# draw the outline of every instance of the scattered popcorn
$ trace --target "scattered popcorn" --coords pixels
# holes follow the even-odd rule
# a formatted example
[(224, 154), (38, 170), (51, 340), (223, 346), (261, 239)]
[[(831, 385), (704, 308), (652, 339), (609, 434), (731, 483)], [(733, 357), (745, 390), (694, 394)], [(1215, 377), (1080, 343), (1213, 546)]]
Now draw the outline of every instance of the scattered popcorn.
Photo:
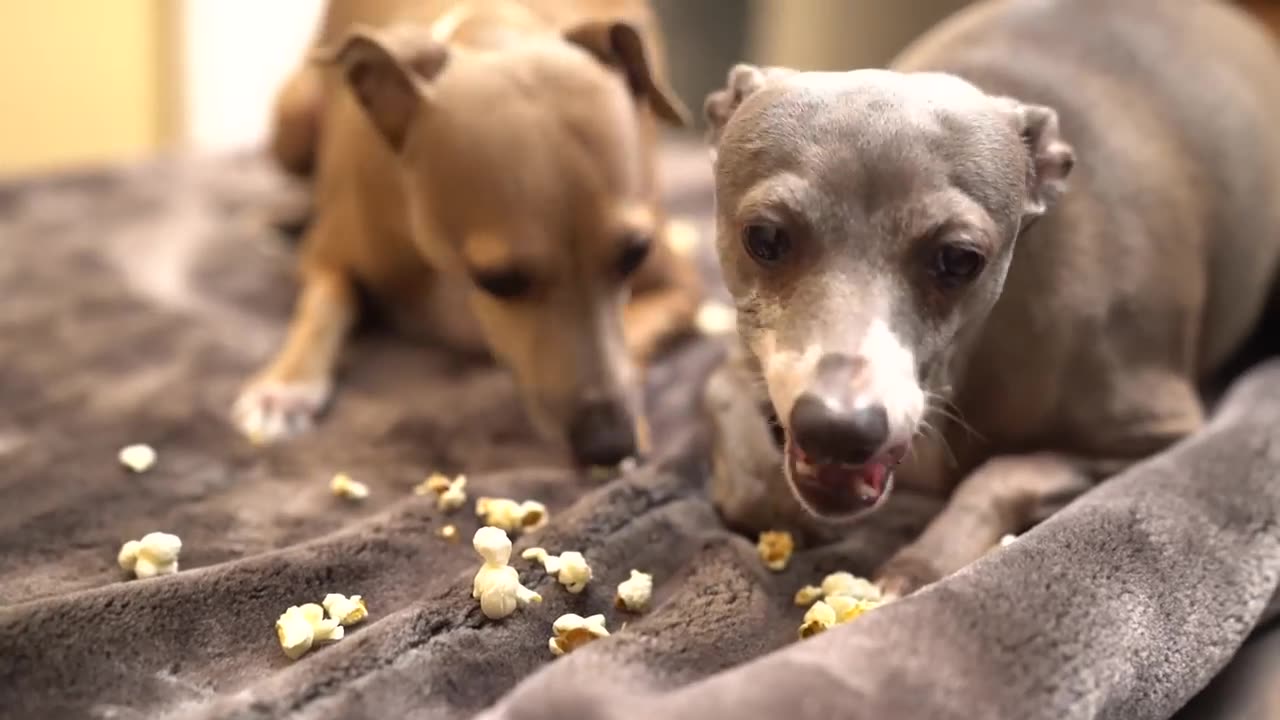
[(838, 572), (827, 575), (822, 581), (821, 592), (826, 597), (843, 596), (866, 600), (881, 600), (881, 591), (875, 584), (864, 578), (858, 577), (846, 572)]
[(466, 503), (467, 497), (465, 489), (467, 482), (465, 475), (458, 475), (451, 481), (442, 474), (434, 473), (422, 483), (415, 487), (414, 492), (418, 495), (436, 494), (437, 498), (437, 508), (443, 511), (451, 512), (461, 507)]
[(605, 618), (603, 614), (592, 615), (585, 618), (576, 614), (569, 613), (561, 616), (554, 621), (553, 626), (554, 635), (549, 641), (549, 649), (553, 655), (560, 656), (568, 653), (598, 638), (610, 636), (605, 626)]
[[(878, 599), (863, 598), (846, 595), (829, 595), (824, 599), (816, 600), (805, 614), (799, 629), (799, 637), (803, 639), (828, 629), (836, 625), (847, 623), (882, 605), (882, 601)], [(797, 604), (801, 600), (797, 593)], [(808, 586), (816, 591), (821, 589)]]
[(157, 459), (157, 452), (147, 444), (134, 444), (121, 449), (118, 454), (118, 459), (120, 463), (135, 473), (143, 473), (150, 469), (155, 463)]
[(796, 592), (794, 599), (795, 604), (802, 607), (808, 607), (823, 597), (825, 593), (821, 587), (810, 585), (806, 585)]
[(676, 254), (683, 257), (691, 256), (695, 251), (700, 240), (700, 234), (696, 226), (691, 222), (680, 220), (672, 220), (667, 223), (665, 236), (667, 243)]
[(653, 587), (653, 580), (652, 575), (631, 569), (629, 579), (619, 584), (614, 604), (620, 609), (624, 609), (633, 612), (640, 612), (644, 610), (650, 599)]
[(349, 598), (340, 594), (330, 593), (325, 597), (321, 603), (332, 619), (336, 619), (342, 626), (348, 626), (356, 624), (367, 618), (368, 613), (366, 604), (360, 595), (354, 595)]
[(799, 637), (803, 639), (824, 631), (835, 625), (837, 617), (835, 609), (822, 600), (818, 600), (808, 609), (803, 618), (799, 631)]
[(1000, 547), (1007, 547), (1018, 539), (1018, 536), (1014, 534), (1006, 534), (1001, 538), (999, 543)]
[(563, 552), (559, 556), (549, 555), (545, 549), (538, 547), (525, 549), (521, 558), (541, 563), (548, 574), (556, 575), (560, 583), (564, 585), (569, 592), (576, 594), (581, 592), (592, 577), (592, 571), (581, 552), (571, 551)]
[(489, 618), (495, 620), (505, 618), (527, 604), (541, 602), (541, 596), (520, 584), (517, 571), (508, 565), (512, 548), (511, 540), (500, 527), (487, 526), (479, 529), (473, 537), (473, 546), (485, 561), (476, 575), (473, 584), (473, 597), (480, 601), (482, 612)]
[(330, 490), (334, 495), (345, 499), (354, 500), (362, 500), (368, 497), (370, 493), (368, 486), (361, 482), (354, 480), (345, 473), (338, 473), (332, 479), (330, 483)]
[[(543, 565), (547, 572), (553, 574), (558, 572), (558, 558), (551, 556), (544, 548), (538, 547), (532, 547), (523, 551), (521, 556), (523, 559), (537, 562)], [(553, 568), (552, 562), (555, 563)]]
[(451, 482), (447, 477), (439, 473), (434, 473), (425, 480), (414, 488), (414, 494), (421, 496), (432, 494), (439, 496), (449, 489)]
[(178, 558), (182, 545), (181, 540), (176, 535), (160, 532), (152, 532), (137, 540), (129, 541), (124, 544), (118, 554), (117, 561), (121, 568), (134, 574), (136, 578), (144, 579), (159, 575), (172, 574), (178, 572)]
[(776, 572), (784, 570), (788, 564), (794, 549), (794, 543), (791, 533), (784, 531), (767, 531), (760, 534), (757, 547), (759, 555), (769, 569)]
[(695, 317), (695, 324), (699, 331), (706, 335), (724, 335), (733, 333), (737, 327), (736, 309), (722, 302), (709, 300), (702, 303), (699, 308)]
[(532, 500), (521, 503), (505, 498), (479, 497), (476, 502), (476, 515), (482, 517), (487, 525), (500, 528), (508, 532), (531, 531), (539, 529), (547, 523), (549, 516), (547, 509), (542, 503)]
[(314, 603), (308, 603), (301, 606), (292, 606), (279, 617), (276, 623), (277, 636), (284, 652), (291, 659), (296, 660), (317, 644), (340, 640), (344, 635), (344, 630), (338, 619), (325, 617), (324, 608)]
[(842, 624), (856, 619), (867, 612), (881, 605), (880, 601), (836, 595), (828, 597), (823, 601), (836, 612), (836, 624)]
[(438, 533), (441, 537), (451, 542), (456, 542), (459, 537), (458, 531), (455, 525), (450, 524), (441, 528)]

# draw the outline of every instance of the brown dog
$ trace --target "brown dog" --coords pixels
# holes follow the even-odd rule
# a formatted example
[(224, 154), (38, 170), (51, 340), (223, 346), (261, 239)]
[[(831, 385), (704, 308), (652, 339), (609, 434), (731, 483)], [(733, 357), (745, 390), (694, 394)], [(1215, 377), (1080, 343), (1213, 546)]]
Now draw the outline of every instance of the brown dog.
[(662, 241), (665, 223), (656, 178), (657, 119), (679, 126), (687, 114), (663, 80), (662, 49), (654, 16), (642, 0), (551, 0), (447, 2), (439, 0), (334, 0), (318, 35), (316, 58), (290, 79), (279, 99), (273, 148), (285, 169), (314, 176), (314, 215), (300, 248), (302, 288), (284, 347), (238, 398), (233, 415), (244, 432), (260, 440), (275, 440), (306, 428), (330, 398), (336, 361), (357, 313), (356, 287), (361, 287), (391, 314), (459, 350), (488, 350), (513, 370), (531, 416), (538, 428), (567, 436), (574, 458), (583, 465), (614, 465), (645, 443), (637, 369), (667, 339), (691, 326), (701, 296), (696, 273)]
[[(855, 517), (882, 504), (893, 487), (951, 498), (923, 535), (883, 566), (878, 577), (891, 593), (907, 592), (979, 558), (1005, 534), (1021, 531), (1105, 477), (1193, 432), (1204, 420), (1197, 386), (1223, 367), (1263, 315), (1280, 263), (1280, 54), (1273, 38), (1236, 8), (1206, 0), (998, 0), (976, 4), (939, 26), (902, 54), (891, 69), (815, 74), (740, 66), (706, 104), (716, 150), (718, 248), (728, 286), (737, 300), (743, 354), (713, 379), (706, 395), (719, 438), (716, 500), (729, 520), (748, 525), (799, 520), (795, 500), (811, 515), (830, 521)], [(771, 445), (765, 417), (744, 398), (760, 376), (781, 434), (780, 449)]]

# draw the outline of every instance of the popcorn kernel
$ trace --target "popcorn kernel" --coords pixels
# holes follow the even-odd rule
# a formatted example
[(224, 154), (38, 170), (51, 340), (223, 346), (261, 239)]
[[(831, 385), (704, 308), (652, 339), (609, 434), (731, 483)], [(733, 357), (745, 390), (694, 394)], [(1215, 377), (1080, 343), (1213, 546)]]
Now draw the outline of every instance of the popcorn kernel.
[(844, 596), (860, 599), (877, 600), (881, 599), (881, 591), (875, 584), (864, 578), (859, 577), (847, 572), (836, 572), (828, 575), (823, 579), (821, 587), (823, 595), (827, 597)]
[(337, 619), (326, 618), (324, 608), (314, 603), (308, 603), (301, 606), (291, 606), (278, 619), (276, 623), (277, 636), (283, 650), (290, 659), (296, 660), (317, 644), (333, 642), (344, 638), (344, 629)]
[(150, 469), (155, 463), (157, 459), (157, 453), (151, 446), (144, 444), (134, 444), (122, 448), (118, 454), (119, 462), (134, 473), (143, 473)]
[(825, 593), (821, 587), (810, 585), (806, 585), (796, 592), (794, 599), (795, 604), (799, 606), (806, 607), (810, 606), (815, 602), (823, 597)]
[(144, 536), (139, 540), (125, 542), (117, 556), (117, 561), (121, 568), (132, 573), (139, 579), (176, 573), (178, 569), (178, 557), (182, 547), (181, 540), (176, 535), (160, 532), (152, 532)]
[(479, 600), (482, 612), (490, 619), (502, 619), (512, 614), (517, 609), (531, 603), (541, 602), (542, 596), (520, 584), (517, 571), (508, 565), (512, 548), (511, 542), (505, 531), (497, 527), (488, 526), (478, 529), (473, 538), (473, 548), (484, 558), (484, 563), (473, 580), (473, 598)]
[(767, 531), (760, 534), (757, 545), (758, 554), (768, 569), (777, 572), (784, 570), (788, 564), (794, 551), (794, 541), (790, 532), (782, 531)]
[(817, 600), (804, 615), (799, 631), (799, 638), (804, 639), (810, 637), (826, 630), (835, 625), (837, 621), (836, 610), (823, 600)]
[(360, 595), (354, 595), (349, 598), (340, 594), (330, 593), (323, 600), (321, 604), (329, 614), (331, 618), (336, 619), (342, 626), (348, 626), (360, 623), (368, 617), (368, 610), (365, 602)]
[(361, 482), (354, 480), (345, 473), (338, 473), (330, 480), (330, 490), (334, 495), (345, 499), (358, 501), (367, 498), (370, 493), (368, 486)]
[(641, 612), (646, 608), (651, 597), (653, 586), (653, 580), (652, 575), (632, 569), (629, 578), (618, 585), (615, 601), (615, 605), (620, 609), (624, 609), (633, 612)]
[(549, 641), (549, 649), (553, 655), (560, 656), (568, 653), (596, 639), (610, 635), (605, 626), (605, 618), (603, 614), (592, 615), (585, 618), (576, 614), (570, 613), (561, 616), (554, 621), (553, 626), (554, 635)]

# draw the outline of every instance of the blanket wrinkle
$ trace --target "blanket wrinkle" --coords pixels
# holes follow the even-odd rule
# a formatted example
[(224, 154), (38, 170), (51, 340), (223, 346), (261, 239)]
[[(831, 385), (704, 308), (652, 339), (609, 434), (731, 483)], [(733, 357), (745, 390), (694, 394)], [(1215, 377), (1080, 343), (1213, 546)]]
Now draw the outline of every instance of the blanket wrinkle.
[[(687, 718), (731, 715), (743, 720), (847, 717), (1180, 720), (1273, 720), (1280, 715), (1280, 486), (1280, 365), (1258, 365), (1226, 394), (1205, 431), (1097, 489), (1015, 542), (932, 588), (802, 643), (794, 591), (840, 569), (864, 575), (923, 527), (940, 502), (903, 493), (835, 543), (800, 549), (781, 573), (763, 568), (752, 540), (724, 529), (707, 498), (706, 434), (691, 398), (724, 351), (715, 339), (690, 338), (650, 370), (648, 399), (657, 452), (638, 469), (599, 482), (575, 475), (519, 415), (508, 374), (372, 330), (353, 341), (334, 408), (307, 438), (255, 449), (230, 430), (225, 407), (279, 338), (293, 300), (290, 256), (258, 219), (280, 180), (258, 157), (174, 160), (0, 187), (0, 471), (0, 718), (345, 719), (369, 718)], [(545, 600), (497, 623), (483, 618), (469, 592), (479, 560), (467, 542), (480, 523), (470, 505), (480, 495), (540, 500), (551, 510), (547, 528), (515, 538), (512, 566)], [(273, 622), (288, 606), (319, 601), (329, 592), (363, 595), (371, 615), (340, 640), (290, 662), (277, 644)], [(664, 181), (675, 207), (709, 239), (711, 184), (703, 148), (674, 145), (668, 151), (682, 170)], [(130, 581), (114, 562), (121, 543), (153, 531), (175, 532), (184, 540), (178, 574)], [(611, 635), (556, 659), (546, 650), (553, 620), (567, 613), (604, 613)], [(595, 576), (579, 596), (518, 553), (532, 546), (584, 552)], [(469, 505), (447, 516), (411, 489), (432, 471), (468, 474)], [(632, 568), (654, 574), (651, 606), (637, 614), (614, 607), (614, 592)], [(138, 441), (156, 447), (159, 462), (143, 475), (120, 469), (115, 452)], [(370, 497), (358, 504), (333, 497), (327, 482), (339, 470), (370, 486)], [(716, 261), (707, 243), (699, 264), (714, 283)], [(446, 523), (458, 526), (459, 543), (437, 535)]]

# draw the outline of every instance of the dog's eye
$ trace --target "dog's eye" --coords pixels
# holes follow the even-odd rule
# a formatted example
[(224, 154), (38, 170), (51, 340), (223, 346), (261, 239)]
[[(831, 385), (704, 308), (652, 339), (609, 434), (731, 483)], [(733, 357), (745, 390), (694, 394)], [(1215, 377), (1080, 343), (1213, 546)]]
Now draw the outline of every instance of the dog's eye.
[(640, 234), (627, 235), (622, 252), (618, 259), (618, 272), (624, 278), (628, 277), (637, 271), (646, 259), (650, 251), (651, 241), (647, 236)]
[(751, 224), (744, 227), (742, 237), (744, 247), (749, 255), (761, 265), (772, 265), (781, 261), (790, 250), (791, 244), (789, 236), (785, 230), (778, 225), (768, 224)]
[(986, 259), (983, 254), (971, 247), (961, 244), (949, 243), (941, 246), (934, 255), (932, 272), (945, 287), (954, 288), (971, 281), (984, 269)]
[(475, 282), (483, 291), (496, 298), (506, 300), (514, 299), (527, 294), (532, 286), (532, 278), (526, 273), (519, 270), (512, 269), (490, 272), (482, 272), (475, 275)]

